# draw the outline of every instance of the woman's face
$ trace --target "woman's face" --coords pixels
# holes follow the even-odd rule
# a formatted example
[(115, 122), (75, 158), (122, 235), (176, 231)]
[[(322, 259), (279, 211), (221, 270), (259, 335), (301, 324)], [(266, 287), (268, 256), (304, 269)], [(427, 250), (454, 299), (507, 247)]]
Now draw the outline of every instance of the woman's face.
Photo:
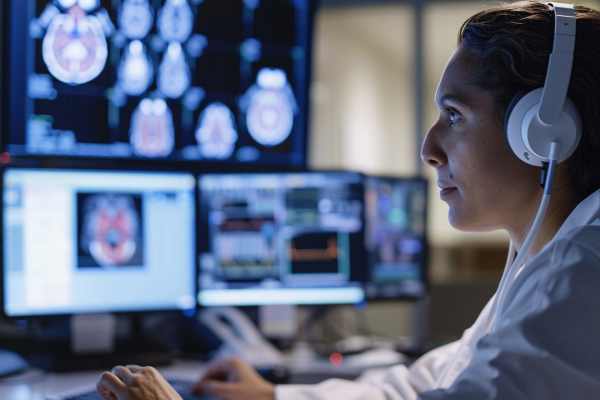
[(449, 205), (449, 221), (454, 228), (465, 231), (489, 231), (499, 229), (516, 230), (535, 214), (542, 191), (540, 187), (540, 169), (524, 163), (514, 155), (507, 142), (501, 121), (490, 94), (475, 87), (469, 80), (473, 65), (467, 54), (458, 47), (448, 63), (436, 93), (435, 101), (440, 113), (437, 122), (430, 128), (422, 148), (422, 160), (436, 169), (441, 199)]

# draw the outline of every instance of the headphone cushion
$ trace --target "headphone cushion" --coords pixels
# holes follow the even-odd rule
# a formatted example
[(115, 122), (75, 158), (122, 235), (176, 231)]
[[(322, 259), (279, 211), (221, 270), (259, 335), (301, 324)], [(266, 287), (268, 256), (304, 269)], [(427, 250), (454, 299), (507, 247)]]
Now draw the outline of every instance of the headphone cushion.
[(526, 90), (522, 90), (515, 95), (509, 104), (509, 105), (506, 112), (504, 122), (504, 128), (506, 137), (508, 138), (508, 123), (511, 115), (516, 106), (522, 98), (526, 96), (529, 93), (537, 89), (524, 89)]

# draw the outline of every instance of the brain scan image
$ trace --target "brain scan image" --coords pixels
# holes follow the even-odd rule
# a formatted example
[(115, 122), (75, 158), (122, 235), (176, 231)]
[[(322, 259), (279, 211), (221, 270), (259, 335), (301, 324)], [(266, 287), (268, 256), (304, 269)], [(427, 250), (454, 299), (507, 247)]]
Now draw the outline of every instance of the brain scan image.
[(165, 157), (169, 155), (173, 150), (174, 146), (174, 126), (172, 114), (166, 103), (163, 99), (143, 99), (133, 113), (131, 122), (130, 133), (130, 139), (132, 148), (135, 154), (140, 157), (154, 158)]
[(141, 247), (140, 216), (132, 195), (114, 194), (96, 194), (92, 195), (77, 196), (83, 200), (82, 210), (83, 212), (80, 245), (84, 253), (91, 255), (95, 262), (100, 266), (106, 267), (127, 265)]
[(52, 19), (45, 34), (42, 45), (42, 53), (43, 59), (51, 74), (57, 79), (66, 83), (76, 85), (86, 83), (97, 77), (104, 69), (108, 53), (106, 37), (100, 20), (95, 16), (86, 14), (98, 7), (98, 3), (94, 0), (60, 0), (59, 5), (65, 9), (67, 13), (57, 13)]
[(125, 0), (118, 9), (118, 21), (121, 32), (130, 40), (142, 39), (146, 37), (151, 29), (154, 21), (154, 10), (151, 6), (148, 0)]
[(160, 91), (170, 98), (180, 98), (189, 87), (191, 82), (191, 74), (183, 53), (181, 45), (177, 42), (171, 42), (168, 47), (160, 66), (157, 81), (157, 85)]
[(121, 61), (118, 71), (119, 82), (125, 93), (131, 96), (138, 96), (143, 94), (148, 88), (152, 82), (154, 74), (154, 69), (150, 60), (146, 54), (143, 43), (138, 40), (134, 40), (129, 44)]
[(221, 160), (229, 158), (233, 153), (238, 136), (236, 128), (234, 116), (228, 107), (219, 102), (213, 102), (206, 107), (201, 114), (199, 120), (195, 135), (202, 156), (209, 159), (219, 159)]
[(248, 131), (255, 141), (264, 146), (274, 146), (283, 142), (290, 134), (293, 128), (294, 116), (297, 112), (297, 106), (295, 98), (284, 71), (280, 69), (263, 68), (258, 72), (256, 83), (250, 87), (241, 103), (242, 109), (246, 111), (246, 122)]
[(165, 5), (158, 11), (157, 27), (160, 37), (166, 42), (171, 42), (175, 41), (181, 43), (185, 42), (191, 35), (194, 23), (194, 17), (191, 9), (186, 0), (166, 0)]
[(100, 4), (100, 0), (58, 0), (57, 3), (65, 9), (68, 9), (76, 4), (84, 10), (90, 12), (98, 8)]

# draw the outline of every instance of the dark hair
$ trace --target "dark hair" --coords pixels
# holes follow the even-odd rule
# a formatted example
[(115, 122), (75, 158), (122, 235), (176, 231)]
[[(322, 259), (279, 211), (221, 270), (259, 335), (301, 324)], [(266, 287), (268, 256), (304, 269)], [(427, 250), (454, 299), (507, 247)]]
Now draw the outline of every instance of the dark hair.
[[(543, 87), (553, 45), (554, 27), (554, 13), (546, 4), (532, 1), (523, 1), (497, 7), (480, 12), (469, 18), (461, 27), (458, 37), (458, 45), (474, 62), (475, 67), (472, 75), (473, 85), (492, 94), (499, 112), (499, 117), (503, 120), (509, 104), (513, 97), (522, 90)], [(569, 161), (570, 180), (578, 198), (582, 200), (600, 188), (600, 12), (586, 7), (575, 6), (576, 22), (576, 40), (573, 65), (568, 94), (580, 112), (583, 130), (581, 142)]]

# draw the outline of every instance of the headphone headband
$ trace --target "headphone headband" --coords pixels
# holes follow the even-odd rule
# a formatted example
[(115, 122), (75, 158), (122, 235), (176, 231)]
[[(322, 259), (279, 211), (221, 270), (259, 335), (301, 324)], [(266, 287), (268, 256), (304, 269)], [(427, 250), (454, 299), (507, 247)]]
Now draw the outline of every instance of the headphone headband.
[(550, 56), (548, 69), (546, 79), (538, 113), (538, 117), (543, 124), (550, 125), (555, 124), (560, 117), (567, 94), (572, 68), (575, 43), (576, 28), (574, 8), (572, 4), (556, 3), (548, 3), (548, 6), (555, 12), (555, 26), (553, 51)]

